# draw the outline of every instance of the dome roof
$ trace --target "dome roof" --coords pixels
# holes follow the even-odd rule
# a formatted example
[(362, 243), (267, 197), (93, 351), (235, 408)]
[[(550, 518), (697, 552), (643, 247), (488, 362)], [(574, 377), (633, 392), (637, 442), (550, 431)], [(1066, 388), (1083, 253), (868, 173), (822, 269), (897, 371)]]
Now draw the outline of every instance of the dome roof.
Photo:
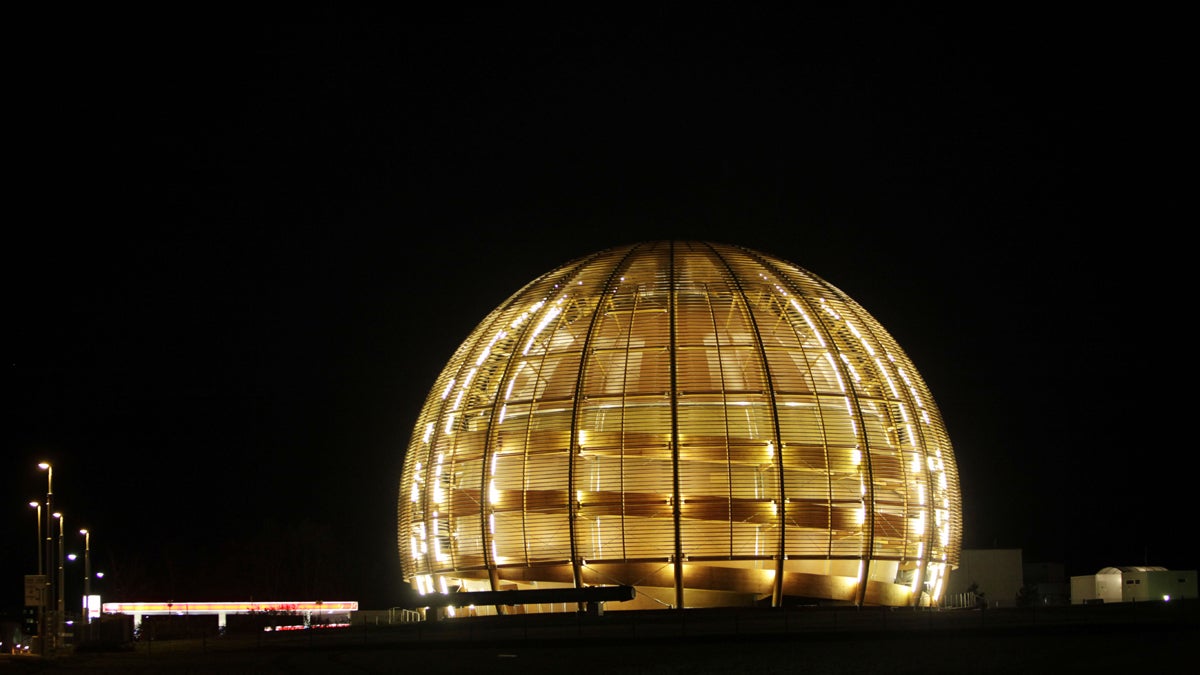
[(1124, 573), (1148, 572), (1161, 571), (1167, 571), (1167, 568), (1159, 566), (1123, 566), (1115, 567), (1109, 566), (1103, 568), (1097, 572), (1097, 575), (1121, 575)]
[(620, 584), (635, 586), (648, 606), (698, 606), (813, 599), (860, 604), (909, 605), (937, 600), (946, 571), (957, 566), (961, 541), (961, 497), (951, 443), (932, 395), (904, 351), (872, 316), (835, 286), (792, 263), (741, 246), (697, 241), (653, 241), (612, 248), (561, 265), (524, 286), (485, 317), (455, 352), (429, 392), (407, 449), (399, 484), (398, 539), (404, 577), (422, 592), (456, 586), (469, 590)]

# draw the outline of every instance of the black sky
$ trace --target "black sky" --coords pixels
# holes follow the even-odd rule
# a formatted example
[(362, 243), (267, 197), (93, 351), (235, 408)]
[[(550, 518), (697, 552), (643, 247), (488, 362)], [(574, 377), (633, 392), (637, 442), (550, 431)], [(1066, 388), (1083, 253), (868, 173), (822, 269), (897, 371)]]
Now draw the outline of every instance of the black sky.
[(31, 500), (45, 496), (41, 459), (55, 463), (55, 495), (70, 530), (91, 527), (94, 566), (123, 568), (143, 592), (225, 600), (221, 575), (191, 570), (192, 560), (231, 562), (248, 549), (277, 544), (285, 561), (313, 546), (336, 553), (300, 590), (386, 608), (402, 592), (395, 552), (395, 492), (402, 455), (420, 405), (441, 366), (474, 325), (523, 284), (577, 256), (633, 241), (679, 237), (741, 244), (791, 261), (836, 284), (878, 318), (910, 355), (932, 389), (951, 433), (962, 481), (967, 547), (1023, 548), (1026, 561), (1063, 562), (1071, 575), (1127, 563), (1196, 568), (1185, 532), (1196, 509), (1186, 497), (1197, 466), (1180, 417), (1189, 364), (1185, 209), (1179, 160), (1190, 146), (1173, 18), (1028, 14), (1009, 5), (969, 13), (851, 10), (842, 15), (711, 16), (690, 24), (666, 17), (540, 21), (488, 12), (448, 19), (365, 15), (106, 15), (30, 19), (9, 100), (14, 173), (6, 247), (9, 416), (1, 480), (2, 605), (20, 603), (20, 577), (36, 565)]

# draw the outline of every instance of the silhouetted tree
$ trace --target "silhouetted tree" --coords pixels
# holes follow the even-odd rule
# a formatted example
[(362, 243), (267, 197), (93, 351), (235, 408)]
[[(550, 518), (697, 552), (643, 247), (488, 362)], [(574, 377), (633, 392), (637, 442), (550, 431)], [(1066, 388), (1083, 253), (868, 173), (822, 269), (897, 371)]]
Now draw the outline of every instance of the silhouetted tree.
[(1026, 607), (1035, 606), (1041, 603), (1041, 595), (1036, 584), (1027, 583), (1020, 588), (1016, 595), (1016, 603), (1018, 607)]
[(982, 609), (986, 607), (986, 602), (985, 593), (979, 589), (979, 586), (977, 582), (972, 581), (967, 590), (967, 592), (973, 594), (975, 597), (975, 606)]

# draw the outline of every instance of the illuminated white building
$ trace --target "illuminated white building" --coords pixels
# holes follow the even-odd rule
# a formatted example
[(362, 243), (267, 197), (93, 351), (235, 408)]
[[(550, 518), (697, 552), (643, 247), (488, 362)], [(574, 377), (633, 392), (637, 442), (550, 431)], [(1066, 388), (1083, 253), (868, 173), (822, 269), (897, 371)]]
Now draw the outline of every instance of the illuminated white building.
[(1071, 604), (1111, 603), (1197, 599), (1197, 570), (1173, 570), (1157, 566), (1123, 566), (1103, 568), (1093, 575), (1071, 576)]
[(140, 626), (144, 617), (151, 616), (197, 616), (212, 615), (217, 617), (217, 627), (224, 629), (228, 615), (273, 613), (283, 615), (296, 615), (305, 617), (310, 623), (317, 619), (327, 621), (332, 618), (348, 622), (352, 613), (358, 610), (358, 601), (303, 601), (253, 602), (236, 601), (232, 602), (119, 602), (103, 603), (102, 614), (122, 614), (132, 616), (134, 628)]
[(743, 247), (705, 242), (657, 241), (612, 248), (567, 263), (528, 283), (477, 324), (433, 384), (408, 446), (399, 483), (398, 539), (404, 577), (420, 592), (627, 585), (637, 587), (637, 599), (616, 609), (771, 604), (799, 601), (900, 606), (936, 602), (948, 570), (957, 567), (961, 542), (961, 498), (953, 449), (933, 396), (902, 348), (866, 310), (833, 285), (792, 263)]

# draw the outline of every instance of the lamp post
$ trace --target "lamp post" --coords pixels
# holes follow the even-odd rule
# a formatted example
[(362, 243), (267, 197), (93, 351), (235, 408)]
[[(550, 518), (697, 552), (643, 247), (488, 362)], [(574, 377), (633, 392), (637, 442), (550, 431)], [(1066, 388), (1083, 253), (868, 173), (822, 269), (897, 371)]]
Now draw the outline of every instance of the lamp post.
[(90, 533), (88, 529), (81, 529), (80, 533), (85, 537), (84, 567), (84, 594), (83, 598), (84, 624), (90, 624), (90, 581), (91, 577), (90, 566)]
[[(44, 575), (44, 564), (42, 540), (43, 540), (42, 527), (42, 506), (40, 502), (32, 501), (28, 503), (31, 508), (36, 508), (37, 526), (38, 576), (40, 577)], [(44, 639), (45, 629), (43, 624), (45, 595), (45, 588), (43, 584), (41, 590), (40, 601), (37, 607), (37, 617), (39, 640), (43, 641), (41, 645), (41, 653), (44, 654)]]
[(56, 612), (56, 646), (60, 646), (64, 643), (65, 635), (64, 592), (65, 586), (64, 568), (65, 564), (64, 537), (64, 525), (65, 517), (60, 511), (53, 514), (59, 521), (59, 550), (58, 571)]
[[(47, 494), (45, 504), (46, 520), (44, 550), (44, 556), (45, 564), (48, 568), (53, 558), (53, 547), (52, 530), (50, 519), (52, 512), (53, 493), (52, 486), (53, 468), (49, 462), (43, 461), (38, 464), (39, 468), (47, 472)], [(54, 599), (53, 575), (46, 574), (45, 592), (42, 598), (43, 616), (50, 614), (51, 610), (47, 609), (48, 605), (52, 606)], [(48, 641), (51, 632), (49, 621), (45, 621), (42, 626), (43, 630), (41, 637), (43, 654), (47, 652)]]
[(31, 501), (28, 505), (32, 508), (36, 508), (37, 526), (38, 569), (38, 575), (44, 574), (44, 565), (42, 549), (42, 524), (41, 503), (36, 501)]

